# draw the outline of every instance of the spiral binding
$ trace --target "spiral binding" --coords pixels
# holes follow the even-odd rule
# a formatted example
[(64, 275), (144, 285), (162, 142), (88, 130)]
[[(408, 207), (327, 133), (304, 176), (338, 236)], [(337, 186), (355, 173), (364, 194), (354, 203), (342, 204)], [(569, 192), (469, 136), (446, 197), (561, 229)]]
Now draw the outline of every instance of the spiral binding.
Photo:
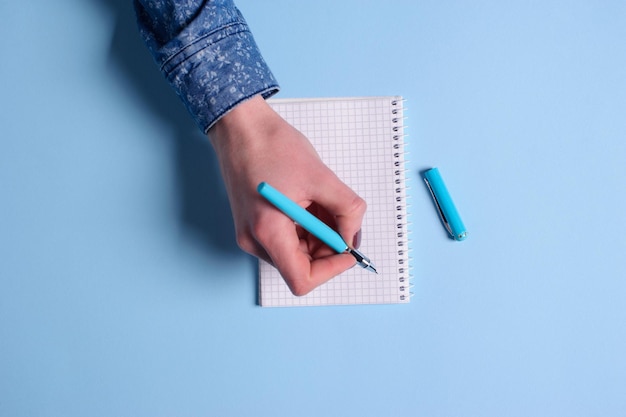
[(406, 302), (410, 299), (411, 295), (410, 289), (412, 285), (410, 281), (408, 225), (407, 218), (407, 208), (405, 156), (406, 154), (404, 150), (405, 143), (403, 107), (404, 100), (400, 98), (392, 100), (393, 146), (395, 198), (396, 206), (397, 234), (398, 274), (400, 297), (399, 295), (400, 302)]

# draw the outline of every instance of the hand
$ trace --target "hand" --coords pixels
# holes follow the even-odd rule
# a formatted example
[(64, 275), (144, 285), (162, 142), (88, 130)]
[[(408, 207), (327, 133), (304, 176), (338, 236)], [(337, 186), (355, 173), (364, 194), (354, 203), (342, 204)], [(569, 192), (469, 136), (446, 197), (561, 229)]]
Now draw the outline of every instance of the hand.
[(356, 248), (360, 242), (360, 228), (367, 204), (337, 177), (321, 160), (307, 138), (281, 118), (259, 95), (236, 107), (220, 119), (209, 132), (209, 137), (216, 151), (228, 194), (235, 225), (238, 245), (245, 251), (271, 263), (279, 270), (293, 294), (299, 296), (304, 295), (333, 277), (355, 265), (354, 256), (347, 254), (338, 254), (304, 230), (262, 198), (257, 191), (257, 185), (265, 180), (297, 203), (306, 208), (336, 230), (348, 244)]

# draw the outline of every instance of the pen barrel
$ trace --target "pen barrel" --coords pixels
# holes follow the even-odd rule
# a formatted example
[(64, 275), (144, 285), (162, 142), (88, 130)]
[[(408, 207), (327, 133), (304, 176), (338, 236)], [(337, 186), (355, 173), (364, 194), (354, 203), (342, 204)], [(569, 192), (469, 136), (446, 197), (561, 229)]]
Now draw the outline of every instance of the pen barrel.
[(338, 253), (342, 253), (348, 249), (348, 246), (341, 236), (335, 231), (312, 214), (268, 184), (264, 182), (258, 185), (258, 192), (268, 201), (307, 231), (315, 236)]
[(451, 235), (456, 240), (464, 240), (467, 235), (466, 229), (440, 173), (438, 168), (431, 168), (423, 174), (427, 182), (443, 221)]

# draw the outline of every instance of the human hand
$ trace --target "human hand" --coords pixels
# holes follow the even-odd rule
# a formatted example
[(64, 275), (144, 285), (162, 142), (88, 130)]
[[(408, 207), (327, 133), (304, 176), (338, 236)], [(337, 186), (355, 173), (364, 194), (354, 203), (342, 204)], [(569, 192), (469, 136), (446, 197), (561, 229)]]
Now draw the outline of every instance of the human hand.
[(366, 203), (337, 177), (321, 160), (307, 138), (281, 118), (259, 95), (236, 107), (221, 118), (208, 133), (217, 154), (228, 194), (235, 225), (238, 245), (245, 251), (269, 262), (278, 269), (293, 294), (302, 296), (333, 277), (355, 265), (355, 258), (349, 254), (338, 254), (304, 230), (262, 198), (257, 191), (257, 185), (265, 180), (294, 201), (307, 209), (338, 232), (354, 248), (359, 247), (361, 223), (366, 209)]

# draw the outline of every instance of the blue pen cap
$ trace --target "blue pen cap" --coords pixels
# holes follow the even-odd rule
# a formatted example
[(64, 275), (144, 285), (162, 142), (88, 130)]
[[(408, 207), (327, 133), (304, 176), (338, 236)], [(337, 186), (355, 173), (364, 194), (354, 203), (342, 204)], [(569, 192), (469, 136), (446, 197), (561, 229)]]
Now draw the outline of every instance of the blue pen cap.
[(464, 240), (467, 236), (467, 232), (459, 214), (440, 173), (438, 168), (431, 168), (424, 173), (424, 179), (430, 191), (442, 221), (452, 238), (458, 241)]

